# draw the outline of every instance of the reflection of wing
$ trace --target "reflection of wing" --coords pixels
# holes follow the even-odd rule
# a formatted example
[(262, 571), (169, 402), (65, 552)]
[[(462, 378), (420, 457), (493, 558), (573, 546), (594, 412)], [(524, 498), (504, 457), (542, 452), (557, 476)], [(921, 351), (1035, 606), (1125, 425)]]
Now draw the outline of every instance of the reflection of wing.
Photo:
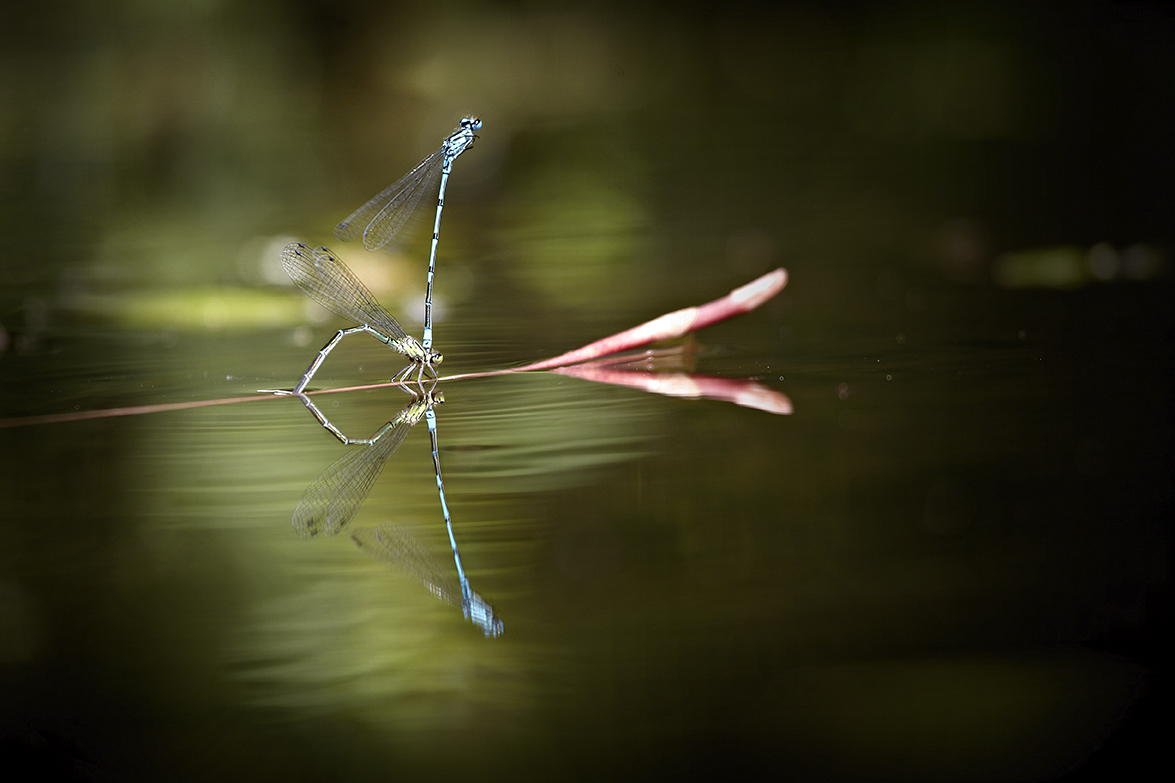
[(451, 604), (461, 607), (466, 618), (478, 625), (487, 636), (498, 636), (504, 632), (504, 623), (495, 614), (492, 606), (465, 584), (463, 589), (452, 577), (445, 574), (435, 559), (411, 534), (397, 525), (386, 523), (376, 528), (360, 528), (353, 531), (351, 535), (356, 544), (376, 560), (403, 569), (418, 579), (435, 596)]
[(401, 416), (392, 422), (369, 444), (351, 446), (345, 455), (330, 466), (306, 489), (293, 514), (292, 525), (301, 537), (312, 537), (321, 532), (327, 535), (336, 535), (352, 520), (369, 492), (374, 481), (416, 421)]
[(406, 529), (394, 524), (386, 523), (376, 528), (359, 528), (351, 532), (351, 536), (358, 546), (374, 559), (383, 563), (401, 568), (421, 581), (426, 588), (437, 597), (449, 603), (461, 606), (461, 590), (452, 577), (445, 574), (436, 560)]

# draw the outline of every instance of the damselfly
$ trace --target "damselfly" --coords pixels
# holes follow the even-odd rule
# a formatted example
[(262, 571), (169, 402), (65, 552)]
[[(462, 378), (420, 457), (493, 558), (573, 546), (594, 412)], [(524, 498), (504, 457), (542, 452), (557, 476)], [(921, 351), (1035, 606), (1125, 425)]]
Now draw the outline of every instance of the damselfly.
[(281, 252), (281, 264), (296, 285), (315, 301), (330, 311), (361, 325), (339, 331), (320, 351), (293, 391), (296, 395), (302, 392), (329, 353), (344, 336), (366, 331), (413, 362), (395, 376), (394, 380), (406, 379), (416, 368), (418, 383), (426, 369), (433, 377), (437, 377), (434, 365), (442, 363), (442, 355), (424, 347), (404, 331), (394, 317), (378, 303), (372, 294), (334, 253), (324, 246), (313, 250), (301, 243), (290, 243)]
[(387, 245), (407, 225), (424, 195), (432, 190), (439, 176), (440, 182), (430, 254), (425, 304), (425, 318), (422, 345), (427, 352), (432, 347), (432, 293), (440, 224), (446, 186), (454, 160), (471, 146), (482, 123), (479, 118), (465, 117), (440, 147), (420, 162), (403, 177), (370, 200), (337, 226), (333, 234), (342, 241), (351, 241), (361, 237), (366, 248), (375, 251)]

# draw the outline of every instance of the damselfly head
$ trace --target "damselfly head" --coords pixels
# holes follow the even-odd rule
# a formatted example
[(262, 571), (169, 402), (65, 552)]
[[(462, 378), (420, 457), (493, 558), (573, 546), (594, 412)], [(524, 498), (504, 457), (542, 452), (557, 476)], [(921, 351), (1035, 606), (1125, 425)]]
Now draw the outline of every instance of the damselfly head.
[(427, 363), (431, 365), (438, 365), (442, 363), (443, 359), (443, 355), (438, 352), (430, 352), (428, 361)]
[(465, 117), (460, 122), (460, 126), (463, 128), (468, 128), (475, 131), (482, 129), (482, 122), (479, 118), (473, 117)]

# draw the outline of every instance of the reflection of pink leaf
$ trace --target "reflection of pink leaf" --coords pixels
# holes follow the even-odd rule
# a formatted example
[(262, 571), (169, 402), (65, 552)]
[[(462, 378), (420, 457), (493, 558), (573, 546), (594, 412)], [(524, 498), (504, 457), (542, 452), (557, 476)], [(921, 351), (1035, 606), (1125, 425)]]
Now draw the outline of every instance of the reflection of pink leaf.
[(791, 414), (793, 409), (791, 401), (787, 396), (751, 380), (722, 378), (694, 375), (678, 372), (662, 373), (612, 369), (593, 363), (553, 369), (552, 372), (610, 384), (626, 386), (664, 395), (687, 398), (700, 398), (722, 400), (776, 414)]
[(700, 306), (687, 308), (663, 315), (653, 320), (597, 341), (565, 354), (515, 369), (521, 371), (549, 369), (591, 360), (658, 341), (673, 339), (737, 315), (752, 311), (781, 291), (787, 282), (787, 270), (779, 268), (733, 291), (721, 298)]

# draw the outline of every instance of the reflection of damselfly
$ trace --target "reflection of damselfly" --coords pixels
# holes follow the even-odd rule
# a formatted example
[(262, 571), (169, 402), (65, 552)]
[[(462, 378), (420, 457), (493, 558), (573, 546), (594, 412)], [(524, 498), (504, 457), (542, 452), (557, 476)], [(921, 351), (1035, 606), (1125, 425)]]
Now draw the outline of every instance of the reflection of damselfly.
[(296, 395), (302, 392), (329, 353), (344, 336), (365, 331), (412, 361), (393, 380), (407, 378), (415, 368), (419, 382), (426, 370), (436, 378), (435, 365), (442, 362), (442, 355), (424, 347), (405, 332), (393, 316), (377, 302), (374, 296), (340, 259), (326, 247), (312, 249), (301, 243), (290, 243), (281, 252), (282, 266), (294, 283), (319, 304), (331, 311), (361, 325), (341, 330), (322, 348), (293, 391)]
[(306, 395), (298, 395), (320, 424), (346, 445), (355, 447), (329, 467), (308, 487), (293, 514), (292, 525), (301, 537), (311, 537), (321, 533), (335, 536), (353, 519), (375, 480), (412, 427), (424, 417), (428, 420), (438, 491), (460, 585), (444, 575), (434, 559), (405, 531), (390, 525), (354, 531), (353, 539), (375, 559), (398, 565), (417, 577), (437, 597), (461, 606), (465, 617), (482, 628), (488, 637), (502, 634), (503, 624), (488, 603), (471, 589), (461, 563), (441, 476), (434, 406), (444, 401), (443, 394), (422, 390), (396, 417), (369, 438), (357, 439), (347, 437), (325, 417)]
[(463, 571), (458, 571), (460, 582), (459, 586), (450, 576), (445, 575), (441, 567), (428, 551), (404, 529), (396, 525), (388, 523), (375, 528), (356, 528), (351, 535), (356, 544), (373, 558), (405, 570), (418, 579), (435, 596), (451, 604), (461, 606), (466, 618), (480, 627), (488, 637), (503, 634), (504, 625), (501, 619), (495, 615), (493, 607), (478, 594), (471, 590)]
[(320, 423), (346, 445), (355, 446), (329, 467), (306, 489), (293, 514), (292, 525), (301, 537), (312, 537), (318, 534), (337, 535), (354, 517), (386, 463), (399, 447), (410, 429), (424, 417), (425, 411), (445, 400), (441, 392), (426, 392), (421, 391), (402, 411), (369, 438), (348, 438), (332, 424), (306, 395), (297, 395)]

